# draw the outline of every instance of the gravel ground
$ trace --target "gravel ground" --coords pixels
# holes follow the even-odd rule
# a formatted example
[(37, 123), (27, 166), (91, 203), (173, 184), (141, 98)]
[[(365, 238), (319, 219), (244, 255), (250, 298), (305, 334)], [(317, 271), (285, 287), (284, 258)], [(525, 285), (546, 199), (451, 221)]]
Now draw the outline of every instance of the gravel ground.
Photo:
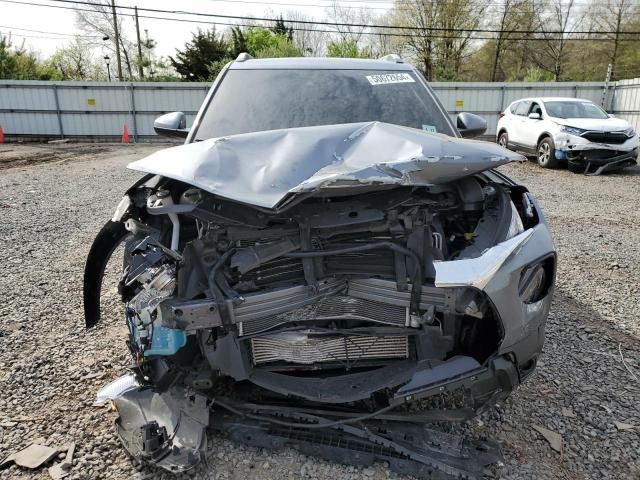
[[(83, 264), (94, 234), (111, 215), (124, 190), (139, 176), (124, 169), (126, 164), (161, 147), (147, 145), (72, 145), (50, 146), (0, 145), (0, 299), (0, 459), (42, 436), (52, 446), (77, 442), (70, 478), (168, 478), (167, 474), (136, 468), (126, 456), (113, 432), (114, 413), (103, 407), (91, 407), (97, 389), (126, 371), (128, 357), (124, 343), (125, 335), (114, 290), (107, 292), (106, 317), (96, 329), (84, 331), (81, 294)], [(504, 447), (506, 463), (497, 473), (504, 479), (640, 479), (640, 322), (636, 314), (640, 306), (640, 187), (640, 167), (615, 175), (586, 177), (563, 171), (545, 171), (529, 163), (502, 167), (503, 171), (530, 188), (544, 208), (558, 247), (560, 259), (556, 294), (548, 324), (544, 355), (534, 376), (505, 402), (463, 427), (473, 435), (498, 439)], [(209, 465), (199, 470), (197, 477), (226, 479), (257, 478), (377, 479), (400, 478), (380, 463), (368, 468), (347, 467), (303, 456), (292, 450), (268, 451), (242, 447), (211, 436)], [(49, 478), (46, 469), (28, 471), (12, 467), (0, 472), (0, 479)], [(533, 426), (542, 426), (563, 436), (563, 453), (554, 451)], [(637, 426), (620, 429), (616, 422)]]

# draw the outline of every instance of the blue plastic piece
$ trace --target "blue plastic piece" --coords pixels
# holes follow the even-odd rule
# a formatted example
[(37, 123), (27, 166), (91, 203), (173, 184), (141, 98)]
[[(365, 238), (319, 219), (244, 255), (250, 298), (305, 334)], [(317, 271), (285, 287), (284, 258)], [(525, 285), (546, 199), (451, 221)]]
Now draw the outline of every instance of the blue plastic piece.
[(566, 153), (565, 151), (556, 149), (555, 152), (555, 158), (558, 160), (565, 160), (566, 158)]
[(168, 356), (173, 355), (186, 344), (186, 335), (185, 331), (168, 328), (154, 325), (152, 331), (150, 348), (144, 351), (144, 356), (155, 356), (153, 355)]

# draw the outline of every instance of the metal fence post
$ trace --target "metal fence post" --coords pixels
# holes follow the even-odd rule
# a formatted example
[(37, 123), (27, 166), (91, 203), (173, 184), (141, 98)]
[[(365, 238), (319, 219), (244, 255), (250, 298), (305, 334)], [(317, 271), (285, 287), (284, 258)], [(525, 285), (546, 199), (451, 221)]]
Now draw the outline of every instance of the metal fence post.
[(502, 112), (505, 106), (505, 95), (506, 87), (503, 82), (500, 88), (501, 88), (501, 92), (500, 103), (498, 113), (499, 114)]
[(134, 88), (134, 84), (132, 81), (130, 84), (130, 97), (131, 111), (133, 123), (133, 132), (134, 142), (137, 143), (138, 141), (138, 134), (137, 123), (136, 112), (135, 101)]
[(58, 92), (57, 84), (54, 83), (52, 86), (53, 86), (54, 97), (55, 101), (56, 111), (59, 129), (59, 133), (61, 138), (64, 139), (63, 123), (62, 122), (60, 106)]

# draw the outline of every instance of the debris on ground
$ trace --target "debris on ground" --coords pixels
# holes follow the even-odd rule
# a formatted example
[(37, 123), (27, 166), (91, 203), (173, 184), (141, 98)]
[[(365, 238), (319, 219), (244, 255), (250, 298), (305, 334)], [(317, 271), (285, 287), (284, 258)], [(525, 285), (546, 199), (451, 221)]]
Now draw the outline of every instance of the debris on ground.
[(0, 468), (3, 468), (13, 463), (21, 467), (32, 469), (36, 469), (52, 459), (59, 453), (58, 449), (35, 443), (34, 443), (20, 451), (10, 455), (0, 464)]
[(75, 443), (73, 443), (67, 447), (66, 453), (61, 463), (49, 467), (48, 472), (50, 476), (53, 480), (60, 480), (68, 475), (73, 465), (73, 456), (75, 448)]
[(533, 425), (532, 428), (540, 433), (550, 445), (552, 449), (562, 454), (563, 444), (563, 440), (561, 435), (557, 433), (545, 428), (538, 425)]

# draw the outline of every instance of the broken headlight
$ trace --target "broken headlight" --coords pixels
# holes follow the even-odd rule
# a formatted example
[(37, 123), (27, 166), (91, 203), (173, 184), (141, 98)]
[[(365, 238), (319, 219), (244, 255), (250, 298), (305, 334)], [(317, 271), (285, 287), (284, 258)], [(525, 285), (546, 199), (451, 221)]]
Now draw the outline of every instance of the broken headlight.
[(545, 269), (544, 262), (541, 262), (524, 268), (521, 274), (518, 290), (519, 296), (524, 303), (530, 304), (538, 301), (545, 296), (548, 284), (547, 273)]
[(580, 136), (587, 131), (582, 129), (564, 125), (560, 125), (560, 130), (564, 133), (566, 133), (572, 135)]
[(511, 208), (511, 218), (509, 227), (506, 236), (505, 241), (523, 232), (524, 228), (522, 220), (518, 211), (513, 202), (511, 200), (510, 204)]

